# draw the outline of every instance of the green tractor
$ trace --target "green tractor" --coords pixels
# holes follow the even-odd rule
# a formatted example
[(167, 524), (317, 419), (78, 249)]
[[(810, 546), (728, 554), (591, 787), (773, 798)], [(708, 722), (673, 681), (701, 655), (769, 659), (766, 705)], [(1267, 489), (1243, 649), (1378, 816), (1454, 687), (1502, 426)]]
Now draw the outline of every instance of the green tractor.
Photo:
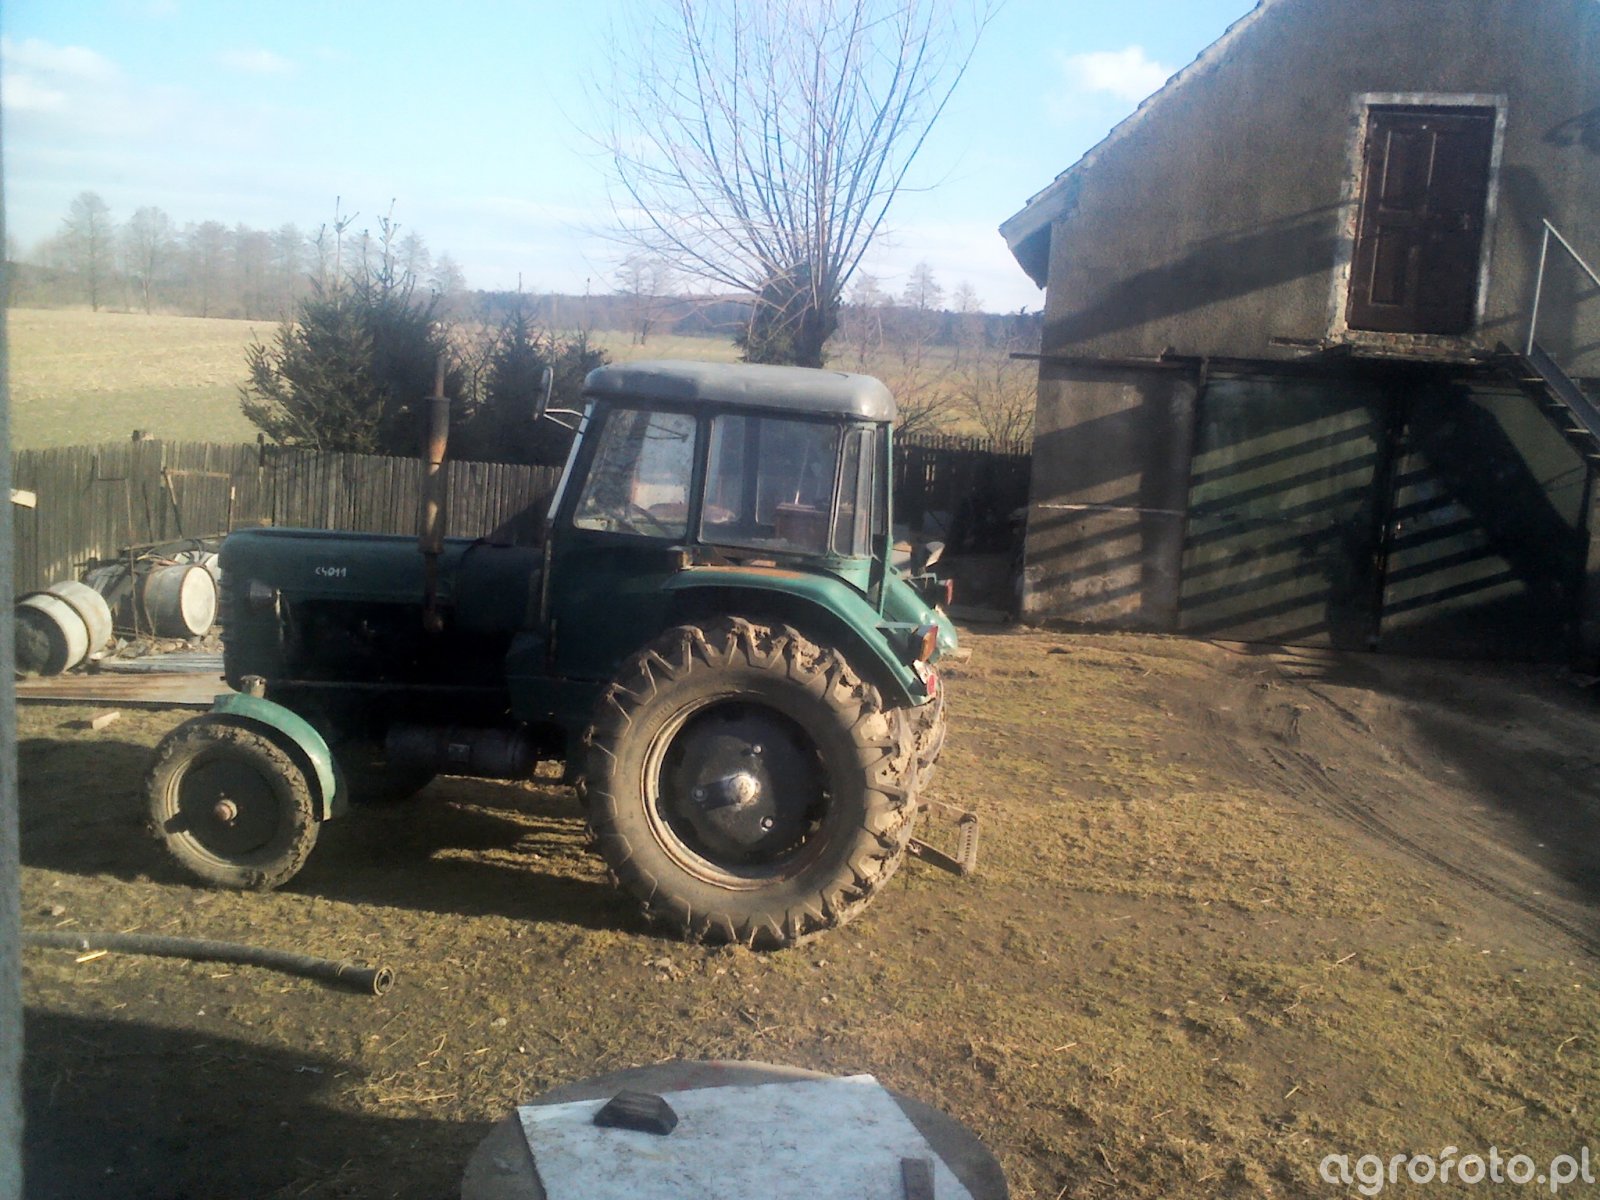
[[(798, 368), (660, 361), (605, 366), (587, 376), (574, 442), (537, 544), (442, 538), (437, 488), (425, 502), (420, 541), (399, 536), (286, 529), (237, 531), (221, 550), (226, 681), (237, 690), (163, 740), (145, 783), (154, 832), (188, 873), (217, 886), (268, 889), (284, 884), (304, 865), (322, 823), (356, 803), (411, 795), (438, 774), (527, 779), (543, 760), (560, 761), (583, 799), (594, 846), (649, 918), (689, 937), (776, 948), (843, 923), (859, 912), (912, 849), (964, 873), (976, 859), (976, 818), (958, 813), (959, 851), (945, 856), (911, 837), (946, 723), (936, 661), (956, 648), (955, 632), (939, 607), (949, 589), (930, 573), (901, 573), (892, 559), (890, 491), (893, 396), (866, 376)], [(436, 395), (426, 472), (438, 481), (448, 412)]]

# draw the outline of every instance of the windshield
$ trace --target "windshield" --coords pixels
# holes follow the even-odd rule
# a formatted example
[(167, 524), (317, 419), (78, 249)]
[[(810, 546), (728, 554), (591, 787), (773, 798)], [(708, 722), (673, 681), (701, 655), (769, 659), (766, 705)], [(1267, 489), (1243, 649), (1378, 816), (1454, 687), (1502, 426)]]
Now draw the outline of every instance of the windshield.
[(652, 536), (681, 538), (686, 531), (689, 489), (692, 475), (695, 419), (685, 413), (620, 409), (608, 415), (572, 522), (578, 528)]

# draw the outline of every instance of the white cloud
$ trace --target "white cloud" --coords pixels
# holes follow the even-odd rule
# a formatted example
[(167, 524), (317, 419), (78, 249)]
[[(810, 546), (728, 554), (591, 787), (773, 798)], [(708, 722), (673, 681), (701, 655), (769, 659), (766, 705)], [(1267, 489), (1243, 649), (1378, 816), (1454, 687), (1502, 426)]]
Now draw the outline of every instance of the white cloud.
[(280, 76), (294, 73), (297, 68), (293, 61), (272, 51), (262, 48), (252, 48), (221, 52), (217, 60), (224, 66), (242, 73), (265, 76)]
[(0, 61), (7, 75), (33, 79), (42, 76), (94, 82), (109, 80), (120, 73), (113, 62), (93, 50), (77, 46), (58, 46), (34, 37), (16, 41), (8, 37), (0, 37)]
[(1174, 72), (1172, 68), (1149, 58), (1142, 46), (1131, 45), (1121, 50), (1093, 52), (1063, 56), (1060, 63), (1068, 83), (1078, 92), (1107, 94), (1121, 101), (1138, 102), (1159, 89)]
[(3, 106), (11, 114), (26, 113), (52, 114), (63, 112), (68, 105), (68, 96), (64, 91), (48, 86), (34, 77), (7, 72), (0, 80), (0, 92), (3, 96)]
[(14, 208), (30, 183), (30, 173), (72, 160), (84, 185), (113, 191), (112, 180), (141, 175), (141, 165), (161, 160), (169, 173), (195, 161), (225, 161), (235, 165), (245, 145), (257, 155), (285, 130), (299, 127), (291, 115), (227, 103), (170, 82), (144, 83), (107, 56), (82, 48), (34, 39), (18, 40), (0, 38), (0, 87), (6, 140), (8, 200)]
[(71, 134), (124, 136), (146, 128), (170, 108), (170, 88), (137, 88), (113, 60), (80, 46), (57, 45), (33, 37), (20, 41), (0, 37), (0, 81), (8, 134), (36, 131), (48, 139)]

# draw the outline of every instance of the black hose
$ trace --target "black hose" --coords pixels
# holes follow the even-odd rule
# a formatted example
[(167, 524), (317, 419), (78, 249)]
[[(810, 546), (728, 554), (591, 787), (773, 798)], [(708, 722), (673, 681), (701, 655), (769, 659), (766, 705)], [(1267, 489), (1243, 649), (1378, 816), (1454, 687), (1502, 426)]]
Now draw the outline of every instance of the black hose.
[(393, 985), (394, 975), (388, 967), (373, 967), (235, 943), (214, 940), (121, 933), (85, 933), (35, 930), (23, 932), (24, 945), (89, 951), (100, 949), (120, 952), (259, 966), (342, 986), (365, 994), (381, 995)]

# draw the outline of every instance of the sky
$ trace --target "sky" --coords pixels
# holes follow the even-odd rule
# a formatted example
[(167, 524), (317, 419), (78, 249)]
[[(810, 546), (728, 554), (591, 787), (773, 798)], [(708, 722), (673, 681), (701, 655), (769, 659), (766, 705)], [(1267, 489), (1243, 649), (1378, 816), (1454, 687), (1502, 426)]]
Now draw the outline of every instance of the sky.
[[(178, 225), (209, 220), (270, 230), (291, 222), (310, 232), (333, 220), (336, 200), (359, 232), (385, 213), (458, 262), (472, 288), (612, 292), (623, 250), (612, 237), (605, 163), (592, 138), (601, 118), (610, 49), (663, 0), (459, 0), (452, 4), (389, 0), (6, 0), (0, 11), (0, 114), (7, 238), (24, 250), (59, 232), (70, 202), (82, 191), (98, 192), (119, 222), (146, 204), (162, 208)], [(1038, 310), (1044, 297), (1011, 258), (996, 228), (1252, 7), (1254, 0), (1007, 0), (984, 32), (968, 70), (933, 132), (864, 267), (897, 295), (916, 263), (926, 262), (947, 294), (967, 282), (988, 311)]]

